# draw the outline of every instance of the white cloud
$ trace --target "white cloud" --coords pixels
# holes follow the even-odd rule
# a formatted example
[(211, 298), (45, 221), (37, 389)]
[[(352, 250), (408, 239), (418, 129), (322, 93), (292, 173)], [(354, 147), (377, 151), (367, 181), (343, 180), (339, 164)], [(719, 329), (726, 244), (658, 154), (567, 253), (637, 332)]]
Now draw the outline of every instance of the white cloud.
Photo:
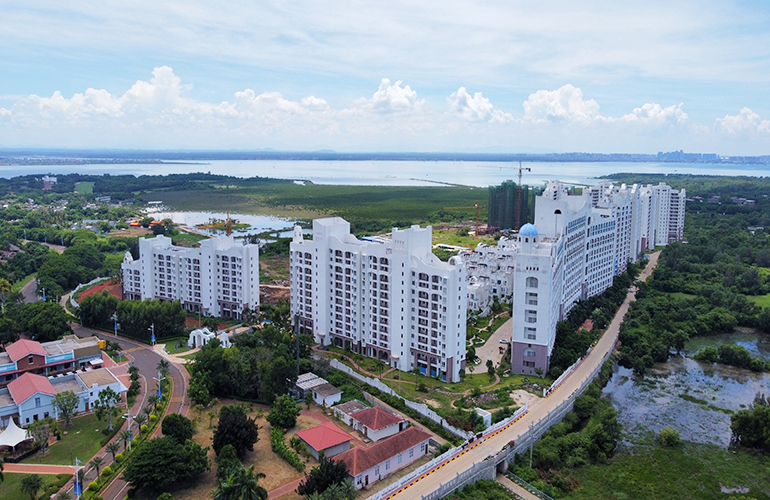
[(488, 98), (483, 97), (482, 92), (476, 92), (472, 97), (467, 91), (465, 87), (460, 87), (457, 91), (452, 93), (447, 99), (451, 112), (467, 121), (486, 121), (502, 123), (508, 122), (513, 120), (512, 115), (503, 112), (492, 105)]
[(770, 120), (762, 120), (759, 115), (748, 107), (744, 107), (738, 115), (727, 115), (723, 118), (717, 118), (715, 125), (715, 130), (734, 136), (746, 133), (770, 133)]
[(390, 80), (386, 78), (383, 78), (378, 89), (373, 95), (371, 99), (361, 98), (357, 100), (353, 103), (353, 108), (361, 110), (370, 111), (379, 114), (407, 114), (419, 112), (424, 108), (425, 100), (421, 100), (417, 98), (417, 92), (411, 89), (409, 85), (401, 87), (402, 81), (400, 80), (391, 85)]
[(675, 105), (664, 107), (656, 103), (647, 103), (639, 108), (635, 108), (632, 113), (621, 116), (621, 120), (629, 122), (640, 122), (646, 124), (657, 125), (661, 125), (672, 122), (679, 124), (684, 124), (688, 119), (688, 115), (682, 110), (683, 104)]
[(540, 90), (530, 95), (528, 99), (523, 103), (524, 111), (524, 119), (528, 121), (543, 122), (558, 120), (588, 124), (599, 118), (599, 105), (594, 99), (584, 100), (582, 90), (571, 85), (567, 84), (554, 91)]

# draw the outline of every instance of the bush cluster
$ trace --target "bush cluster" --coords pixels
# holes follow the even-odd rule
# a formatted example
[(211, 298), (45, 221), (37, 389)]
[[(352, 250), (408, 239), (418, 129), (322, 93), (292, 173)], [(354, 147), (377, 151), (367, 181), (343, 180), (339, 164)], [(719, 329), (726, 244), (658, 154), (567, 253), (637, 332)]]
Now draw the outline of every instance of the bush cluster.
[(287, 446), (284, 440), (282, 431), (277, 428), (271, 428), (270, 435), (271, 433), (271, 447), (272, 451), (294, 468), (299, 471), (304, 471), (305, 467), (305, 463), (301, 460), (297, 454)]

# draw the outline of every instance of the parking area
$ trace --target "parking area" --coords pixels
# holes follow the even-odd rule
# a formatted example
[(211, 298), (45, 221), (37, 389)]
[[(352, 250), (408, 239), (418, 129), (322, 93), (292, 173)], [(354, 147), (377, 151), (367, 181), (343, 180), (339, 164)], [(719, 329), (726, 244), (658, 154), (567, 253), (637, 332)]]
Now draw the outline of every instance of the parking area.
[(486, 370), (486, 360), (491, 359), (497, 368), (503, 355), (509, 344), (500, 341), (504, 339), (510, 342), (512, 334), (512, 319), (510, 319), (494, 332), (485, 344), (476, 348), (476, 355), (481, 361), (479, 366)]

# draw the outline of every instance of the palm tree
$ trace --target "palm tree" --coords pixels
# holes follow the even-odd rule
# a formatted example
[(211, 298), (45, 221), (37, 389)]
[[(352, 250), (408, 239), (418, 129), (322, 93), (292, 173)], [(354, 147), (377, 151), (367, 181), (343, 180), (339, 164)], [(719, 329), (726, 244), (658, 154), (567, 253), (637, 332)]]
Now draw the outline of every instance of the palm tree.
[(33, 474), (22, 479), (20, 486), (21, 492), (30, 496), (30, 500), (36, 500), (37, 493), (43, 486), (43, 481), (41, 477), (37, 474)]
[(157, 362), (156, 368), (163, 376), (167, 375), (170, 368), (170, 364), (168, 360), (162, 358), (158, 363)]
[(329, 485), (325, 491), (324, 489), (323, 496), (324, 498), (335, 499), (344, 499), (341, 485), (337, 483), (332, 483), (334, 484)]
[(239, 470), (231, 474), (227, 479), (220, 482), (219, 489), (214, 496), (214, 500), (268, 500), (268, 493), (266, 489), (258, 484), (259, 480), (266, 477), (263, 473), (255, 473), (253, 464), (249, 469), (240, 468)]
[(100, 479), (101, 466), (103, 465), (103, 457), (97, 456), (95, 456), (90, 462), (89, 464), (91, 468), (91, 469), (95, 469), (97, 473), (97, 483)]
[(124, 452), (126, 451), (129, 439), (131, 438), (131, 434), (129, 430), (125, 430), (121, 432), (119, 436), (120, 438), (123, 442), (123, 448)]
[(63, 491), (64, 492), (60, 492), (56, 497), (56, 500), (70, 500), (73, 498), (72, 497), (69, 492)]
[(137, 425), (139, 429), (139, 436), (141, 439), (142, 435), (142, 426), (146, 423), (148, 419), (147, 415), (140, 413), (135, 416), (133, 420)]
[(350, 479), (346, 479), (343, 483), (340, 484), (341, 494), (343, 498), (347, 500), (351, 500), (355, 499), (357, 495), (357, 491), (354, 484)]
[(112, 455), (113, 461), (114, 463), (116, 459), (116, 454), (120, 452), (120, 443), (117, 441), (113, 441), (106, 446), (106, 451), (110, 453)]
[(157, 394), (150, 394), (147, 399), (148, 403), (152, 408), (154, 410), (159, 401)]

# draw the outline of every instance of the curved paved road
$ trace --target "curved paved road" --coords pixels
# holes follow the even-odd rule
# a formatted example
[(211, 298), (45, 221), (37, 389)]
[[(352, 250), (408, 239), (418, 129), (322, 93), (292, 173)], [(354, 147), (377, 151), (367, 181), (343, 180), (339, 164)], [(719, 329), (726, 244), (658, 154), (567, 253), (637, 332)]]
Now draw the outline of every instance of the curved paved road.
[[(462, 472), (498, 453), (512, 440), (519, 440), (529, 429), (558, 408), (560, 404), (576, 391), (586, 379), (590, 377), (596, 366), (602, 363), (606, 354), (615, 347), (620, 326), (631, 302), (635, 300), (635, 289), (631, 289), (604, 334), (592, 350), (559, 387), (554, 390), (548, 397), (531, 406), (529, 411), (515, 423), (506, 429), (491, 436), (483, 438), (480, 444), (458, 454), (434, 469), (413, 485), (390, 497), (390, 500), (409, 500), (429, 495)], [(651, 253), (648, 264), (639, 279), (646, 280), (656, 266), (660, 252)]]
[[(138, 368), (140, 373), (146, 380), (148, 389), (144, 393), (141, 403), (137, 402), (134, 407), (137, 411), (144, 406), (147, 397), (156, 386), (153, 377), (157, 377), (157, 364), (163, 357), (144, 344), (128, 339), (119, 337), (96, 330), (73, 325), (74, 332), (80, 337), (95, 335), (103, 339), (118, 342), (123, 350), (128, 353), (134, 358), (132, 364)], [(186, 389), (185, 378), (176, 365), (171, 362), (169, 373), (172, 383), (172, 393), (170, 402), (167, 412), (172, 413), (181, 413), (186, 415), (189, 405), (186, 401)], [(102, 497), (106, 500), (122, 500), (130, 486), (118, 477), (102, 492)], [(160, 432), (159, 426), (156, 434)]]

